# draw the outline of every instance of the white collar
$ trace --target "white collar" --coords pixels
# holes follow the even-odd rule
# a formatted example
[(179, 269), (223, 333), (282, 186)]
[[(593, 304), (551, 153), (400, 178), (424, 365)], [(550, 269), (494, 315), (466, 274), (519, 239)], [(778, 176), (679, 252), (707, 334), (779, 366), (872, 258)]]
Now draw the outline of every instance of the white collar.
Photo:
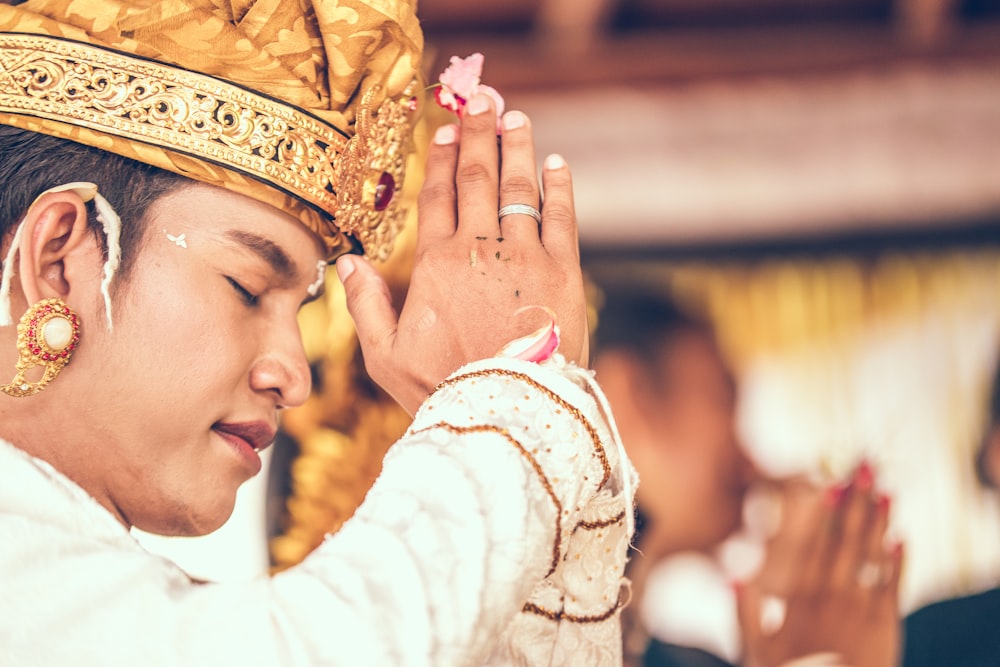
[(49, 464), (0, 439), (0, 514), (7, 514), (58, 527), (69, 532), (84, 535), (120, 546), (128, 545), (136, 549), (142, 549), (129, 532), (114, 516), (83, 489)]

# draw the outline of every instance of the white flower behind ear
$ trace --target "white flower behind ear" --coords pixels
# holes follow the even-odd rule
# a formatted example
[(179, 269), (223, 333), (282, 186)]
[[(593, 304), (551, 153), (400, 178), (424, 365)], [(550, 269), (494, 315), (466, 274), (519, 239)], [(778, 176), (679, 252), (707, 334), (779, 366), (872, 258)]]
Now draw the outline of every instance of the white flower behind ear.
[(95, 190), (94, 200), (98, 221), (102, 224), (107, 241), (107, 258), (104, 264), (102, 273), (101, 292), (104, 298), (107, 323), (109, 331), (113, 329), (112, 310), (110, 292), (110, 285), (120, 265), (121, 246), (120, 248), (121, 220), (108, 201)]

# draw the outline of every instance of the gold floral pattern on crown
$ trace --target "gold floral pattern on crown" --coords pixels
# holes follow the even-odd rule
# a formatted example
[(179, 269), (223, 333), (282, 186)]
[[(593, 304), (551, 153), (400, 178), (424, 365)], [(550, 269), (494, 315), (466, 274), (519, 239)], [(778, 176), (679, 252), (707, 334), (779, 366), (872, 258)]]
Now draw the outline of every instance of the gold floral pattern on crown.
[[(402, 213), (394, 195), (403, 182), (414, 104), (411, 92), (384, 102), (374, 112), (363, 103), (358, 112), (355, 136), (298, 108), (218, 78), (80, 42), (39, 35), (0, 33), (0, 112), (43, 119), (79, 126), (205, 160), (264, 182), (306, 203), (329, 219), (326, 240), (335, 248), (341, 232), (356, 238), (372, 258), (383, 258), (390, 253)], [(365, 95), (365, 101), (371, 101), (375, 88)]]
[(414, 84), (398, 98), (385, 100), (375, 112), (370, 109), (371, 100), (380, 90), (376, 87), (368, 91), (361, 103), (355, 125), (355, 135), (349, 142), (341, 157), (343, 167), (340, 172), (341, 179), (338, 189), (338, 219), (342, 229), (356, 238), (373, 258), (383, 260), (387, 258), (405, 217), (405, 209), (399, 205), (399, 198), (395, 196), (403, 184), (408, 156), (412, 148), (412, 125), (418, 101), (414, 94)]

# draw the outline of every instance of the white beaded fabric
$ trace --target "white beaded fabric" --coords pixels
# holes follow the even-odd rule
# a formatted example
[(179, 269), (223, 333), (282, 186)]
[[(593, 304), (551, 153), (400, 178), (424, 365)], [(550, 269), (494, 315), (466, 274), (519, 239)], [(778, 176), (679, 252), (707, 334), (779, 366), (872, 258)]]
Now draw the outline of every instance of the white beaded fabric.
[(7, 574), (0, 582), (0, 639), (9, 664), (135, 665), (239, 664), (249, 666), (451, 667), (487, 665), (557, 665), (593, 667), (622, 664), (618, 606), (627, 548), (623, 475), (635, 473), (609, 441), (605, 419), (577, 368), (492, 358), (466, 367), (442, 384), (420, 410), (409, 432), (389, 450), (380, 476), (353, 517), (300, 564), (274, 576), (241, 583), (206, 584), (193, 581), (171, 563), (144, 551), (121, 524), (69, 479), (13, 446), (0, 442), (0, 565)]

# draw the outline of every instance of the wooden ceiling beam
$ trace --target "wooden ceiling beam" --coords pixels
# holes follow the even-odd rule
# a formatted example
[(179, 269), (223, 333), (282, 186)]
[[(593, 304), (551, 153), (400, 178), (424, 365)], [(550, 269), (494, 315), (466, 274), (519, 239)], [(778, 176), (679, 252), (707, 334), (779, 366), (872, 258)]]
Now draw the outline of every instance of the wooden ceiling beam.
[(590, 39), (585, 49), (554, 44), (554, 34), (499, 36), (458, 33), (431, 35), (430, 42), (429, 72), (441, 71), (450, 55), (465, 55), (478, 50), (486, 55), (485, 81), (506, 92), (556, 89), (608, 84), (637, 85), (672, 83), (710, 78), (823, 72), (896, 62), (976, 61), (1000, 56), (1000, 22), (955, 27), (944, 37), (929, 44), (902, 36), (890, 26), (800, 26), (750, 30), (720, 29), (671, 33), (662, 31), (637, 31), (622, 37), (599, 36)]

